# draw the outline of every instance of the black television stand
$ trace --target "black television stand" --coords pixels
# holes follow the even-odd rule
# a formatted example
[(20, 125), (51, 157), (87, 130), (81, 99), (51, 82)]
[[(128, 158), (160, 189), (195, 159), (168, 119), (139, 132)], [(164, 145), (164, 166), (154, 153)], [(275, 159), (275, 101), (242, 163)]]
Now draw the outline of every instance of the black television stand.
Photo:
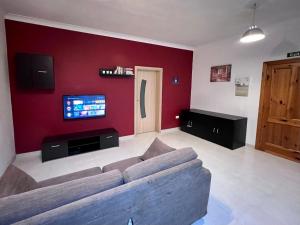
[(42, 145), (42, 160), (43, 162), (64, 157), (93, 151), (103, 149), (119, 146), (119, 137), (118, 133), (115, 129), (111, 128), (102, 129), (90, 131), (74, 133), (67, 134), (49, 137), (44, 138)]

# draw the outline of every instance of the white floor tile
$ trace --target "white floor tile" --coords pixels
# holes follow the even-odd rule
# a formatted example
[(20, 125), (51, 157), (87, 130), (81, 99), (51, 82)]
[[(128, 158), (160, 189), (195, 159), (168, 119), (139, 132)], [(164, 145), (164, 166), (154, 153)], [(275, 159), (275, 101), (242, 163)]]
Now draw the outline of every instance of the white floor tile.
[(14, 164), (27, 172), (31, 175), (38, 181), (65, 174), (97, 166), (103, 167), (106, 164), (130, 157), (137, 156), (143, 154), (156, 136), (169, 145), (176, 148), (189, 147), (193, 147), (198, 154), (203, 163), (212, 173), (212, 180), (211, 191), (208, 209), (208, 214), (200, 220), (194, 223), (194, 225), (300, 225), (300, 164), (284, 159), (256, 150), (248, 146), (233, 151), (214, 144), (180, 131), (159, 134), (155, 133), (150, 133), (139, 135), (129, 140), (120, 141), (120, 147), (103, 150), (46, 162), (42, 164), (41, 159), (40, 152), (29, 153), (18, 155)]

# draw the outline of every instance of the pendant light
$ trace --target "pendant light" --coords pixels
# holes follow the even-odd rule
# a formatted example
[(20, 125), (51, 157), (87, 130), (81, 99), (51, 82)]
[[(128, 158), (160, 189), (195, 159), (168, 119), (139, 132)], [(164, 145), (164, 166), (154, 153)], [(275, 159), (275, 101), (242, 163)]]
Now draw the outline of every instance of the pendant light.
[(256, 3), (255, 3), (253, 7), (253, 21), (252, 26), (249, 27), (247, 31), (243, 34), (240, 40), (240, 42), (245, 43), (249, 43), (259, 41), (265, 38), (265, 35), (263, 31), (259, 27), (255, 25), (255, 15), (257, 6)]

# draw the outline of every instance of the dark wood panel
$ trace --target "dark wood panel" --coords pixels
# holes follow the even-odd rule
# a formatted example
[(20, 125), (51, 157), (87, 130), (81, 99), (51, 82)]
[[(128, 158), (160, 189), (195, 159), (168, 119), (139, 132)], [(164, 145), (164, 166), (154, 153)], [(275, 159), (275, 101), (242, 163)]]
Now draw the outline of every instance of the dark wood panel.
[(42, 145), (42, 162), (46, 161), (78, 154), (108, 148), (119, 146), (119, 135), (117, 131), (111, 127), (107, 129), (102, 129), (83, 132), (67, 134), (44, 138)]
[(38, 55), (33, 55), (32, 58), (32, 72), (33, 86), (38, 89), (54, 89), (55, 84), (54, 80), (53, 71), (53, 61), (52, 57), (48, 56)]
[(18, 88), (30, 90), (31, 89), (46, 90), (52, 90), (55, 88), (55, 84), (53, 68), (53, 58), (50, 56), (34, 54), (22, 53), (18, 53), (16, 56), (16, 76), (17, 84)]
[(231, 115), (194, 109), (182, 111), (180, 116), (181, 126), (181, 130), (194, 135), (215, 143), (223, 146), (230, 149), (235, 149), (241, 147), (245, 145), (247, 122), (247, 118)]

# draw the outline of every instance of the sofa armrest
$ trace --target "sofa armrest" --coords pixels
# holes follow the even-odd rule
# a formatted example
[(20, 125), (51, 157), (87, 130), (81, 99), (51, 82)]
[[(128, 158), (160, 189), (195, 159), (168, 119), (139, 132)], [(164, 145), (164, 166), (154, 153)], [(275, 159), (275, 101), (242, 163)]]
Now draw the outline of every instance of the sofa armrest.
[(28, 174), (22, 170), (13, 165), (10, 165), (7, 169), (3, 175), (0, 180), (0, 198), (1, 198), (25, 192), (35, 189), (39, 187), (38, 183)]
[(8, 225), (16, 222), (56, 208), (73, 202), (118, 186), (123, 184), (123, 177), (120, 171), (116, 170), (101, 174), (67, 182), (60, 184), (37, 189), (27, 192), (21, 194), (15, 195), (0, 199), (0, 225)]

